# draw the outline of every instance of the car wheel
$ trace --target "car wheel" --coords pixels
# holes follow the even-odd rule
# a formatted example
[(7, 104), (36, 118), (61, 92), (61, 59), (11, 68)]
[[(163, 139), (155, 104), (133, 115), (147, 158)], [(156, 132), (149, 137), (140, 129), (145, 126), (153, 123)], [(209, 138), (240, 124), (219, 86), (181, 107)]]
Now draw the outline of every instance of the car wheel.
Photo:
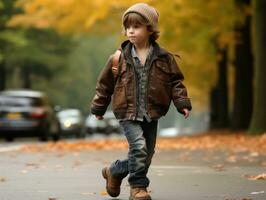
[(59, 140), (60, 140), (60, 134), (56, 134), (52, 136), (53, 141), (56, 142)]
[(85, 132), (89, 135), (93, 135), (94, 132), (92, 130), (88, 130)]
[(11, 142), (14, 141), (14, 137), (10, 136), (6, 136), (5, 138), (7, 142)]
[(55, 143), (57, 141), (60, 140), (62, 131), (61, 130), (60, 125), (61, 124), (57, 123), (57, 129), (56, 127), (57, 130), (53, 133), (52, 138)]
[(84, 129), (81, 128), (81, 129), (77, 131), (76, 138), (85, 138), (86, 134)]
[(48, 140), (50, 133), (50, 127), (48, 123), (45, 123), (41, 129), (40, 132), (40, 138), (39, 136), (40, 141), (48, 141)]

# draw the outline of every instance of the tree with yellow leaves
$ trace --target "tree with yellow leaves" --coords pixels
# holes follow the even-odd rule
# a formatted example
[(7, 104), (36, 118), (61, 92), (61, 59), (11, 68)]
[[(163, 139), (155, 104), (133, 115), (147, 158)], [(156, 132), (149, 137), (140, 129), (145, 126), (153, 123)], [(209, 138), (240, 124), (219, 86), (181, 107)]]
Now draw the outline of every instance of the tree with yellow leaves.
[[(234, 53), (233, 49), (237, 41), (234, 36), (236, 21), (244, 21), (246, 17), (246, 13), (250, 13), (250, 7), (246, 7), (244, 13), (235, 6), (236, 0), (210, 1), (198, 0), (166, 0), (162, 1), (150, 0), (143, 0), (159, 9), (160, 16), (160, 28), (161, 32), (160, 43), (175, 53), (180, 54), (183, 62), (181, 66), (188, 66), (182, 69), (189, 81), (188, 84), (190, 91), (195, 99), (200, 99), (206, 104), (208, 95), (211, 89), (216, 83), (218, 73), (216, 66), (223, 56), (220, 52), (227, 48), (229, 57), (225, 64), (230, 63), (234, 57)], [(24, 10), (24, 13), (16, 16), (9, 23), (10, 27), (19, 25), (43, 28), (52, 27), (62, 34), (78, 34), (95, 33), (100, 34), (119, 33), (121, 29), (121, 16), (124, 9), (137, 1), (129, 0), (112, 0), (108, 1), (74, 0), (19, 0), (17, 5)], [(232, 81), (229, 81), (229, 88), (232, 88)], [(229, 77), (229, 80), (233, 79)]]
[[(144, 0), (148, 3), (156, 7), (160, 14), (160, 19), (159, 23), (161, 32), (160, 43), (165, 46), (173, 52), (181, 55), (182, 61), (182, 66), (187, 66), (183, 70), (186, 75), (191, 94), (206, 104), (208, 100), (202, 93), (208, 94), (212, 86), (215, 82), (216, 76), (209, 76), (209, 73), (216, 75), (216, 51), (211, 40), (216, 36), (220, 47), (222, 47), (233, 42), (232, 28), (234, 24), (234, 19), (236, 16), (234, 8), (233, 0), (225, 0), (221, 3), (216, 1), (207, 1), (202, 0), (198, 1), (172, 0), (157, 1), (151, 0)], [(107, 1), (75, 0), (19, 0), (17, 5), (22, 8), (26, 12), (13, 18), (9, 23), (10, 26), (20, 25), (27, 26), (32, 26), (40, 28), (52, 27), (64, 34), (84, 34), (88, 33), (107, 34), (111, 32), (121, 33), (121, 15), (125, 8), (136, 2), (132, 0), (121, 1), (113, 0)]]

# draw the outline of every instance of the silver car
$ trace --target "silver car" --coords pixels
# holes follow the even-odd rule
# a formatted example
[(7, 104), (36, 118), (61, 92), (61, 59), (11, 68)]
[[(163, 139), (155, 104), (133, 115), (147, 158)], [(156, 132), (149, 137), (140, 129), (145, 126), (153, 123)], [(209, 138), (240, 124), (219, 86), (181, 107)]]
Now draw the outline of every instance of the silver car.
[(107, 135), (113, 133), (122, 133), (118, 120), (115, 117), (112, 111), (107, 111), (103, 117), (105, 118), (102, 120), (97, 120), (95, 116), (94, 115), (90, 115), (86, 118), (85, 123), (85, 128), (87, 133), (89, 134), (98, 133), (102, 133)]
[(85, 133), (83, 127), (84, 122), (83, 121), (83, 117), (81, 112), (77, 109), (62, 109), (64, 110), (60, 110), (57, 114), (57, 116), (59, 120), (62, 134), (67, 135), (74, 135), (78, 138), (80, 138), (85, 137)]

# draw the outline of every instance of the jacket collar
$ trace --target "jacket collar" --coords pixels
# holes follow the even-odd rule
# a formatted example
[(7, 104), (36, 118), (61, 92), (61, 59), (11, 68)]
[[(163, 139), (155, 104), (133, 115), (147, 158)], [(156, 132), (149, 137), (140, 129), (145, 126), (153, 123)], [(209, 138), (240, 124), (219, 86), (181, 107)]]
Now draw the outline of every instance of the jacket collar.
[[(131, 54), (132, 45), (134, 45), (128, 40), (124, 41), (121, 45), (121, 49), (124, 55), (124, 57), (127, 62), (131, 64), (133, 64), (133, 62)], [(158, 58), (159, 57), (167, 55), (168, 53), (167, 51), (159, 46), (158, 43), (154, 42), (152, 42), (153, 48), (153, 52), (151, 57), (151, 61), (152, 61)]]

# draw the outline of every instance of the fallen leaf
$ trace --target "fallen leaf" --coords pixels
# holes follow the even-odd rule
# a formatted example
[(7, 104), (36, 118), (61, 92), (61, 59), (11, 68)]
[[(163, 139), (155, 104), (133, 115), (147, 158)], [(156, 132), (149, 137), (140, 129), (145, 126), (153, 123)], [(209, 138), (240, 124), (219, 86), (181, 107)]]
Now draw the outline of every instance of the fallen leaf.
[(106, 191), (102, 191), (101, 190), (100, 195), (105, 196), (103, 195), (107, 195), (107, 192)]
[(49, 197), (48, 200), (56, 200), (56, 198), (54, 197)]
[(266, 173), (261, 173), (263, 174), (253, 175), (247, 175), (244, 177), (246, 177), (250, 180), (266, 180)]
[(26, 166), (32, 168), (39, 168), (40, 166), (40, 164), (34, 163), (26, 163)]
[(236, 163), (237, 160), (235, 155), (230, 155), (232, 156), (229, 156), (226, 160), (231, 163)]
[(224, 165), (220, 164), (216, 164), (218, 165), (213, 165), (212, 168), (217, 171), (224, 171), (225, 169), (224, 170)]
[(253, 192), (249, 194), (262, 194), (266, 192), (262, 191), (259, 191), (257, 192)]
[(26, 170), (22, 170), (21, 173), (24, 174), (28, 173), (28, 171)]
[(266, 167), (266, 161), (263, 161), (261, 164), (262, 167)]
[(0, 177), (0, 182), (6, 182), (8, 180), (4, 177)]
[(82, 162), (77, 160), (73, 163), (73, 167), (77, 167), (83, 164), (82, 163)]
[(250, 156), (254, 157), (258, 157), (259, 155), (259, 153), (257, 152), (252, 152), (251, 151)]

